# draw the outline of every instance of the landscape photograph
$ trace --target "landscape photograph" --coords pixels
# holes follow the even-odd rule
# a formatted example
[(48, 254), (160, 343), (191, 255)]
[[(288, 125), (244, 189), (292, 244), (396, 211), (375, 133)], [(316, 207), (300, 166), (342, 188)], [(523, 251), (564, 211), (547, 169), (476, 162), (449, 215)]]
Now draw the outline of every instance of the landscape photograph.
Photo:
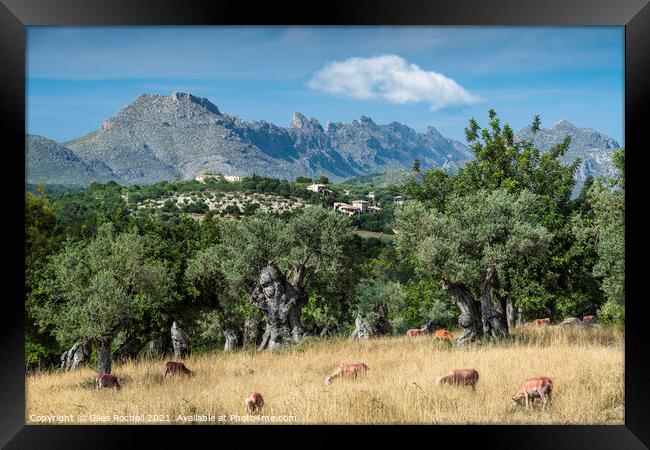
[(28, 26), (26, 38), (25, 229), (25, 425), (452, 424), (624, 425), (625, 421), (625, 128), (625, 28), (621, 26), (557, 27), (427, 26)]

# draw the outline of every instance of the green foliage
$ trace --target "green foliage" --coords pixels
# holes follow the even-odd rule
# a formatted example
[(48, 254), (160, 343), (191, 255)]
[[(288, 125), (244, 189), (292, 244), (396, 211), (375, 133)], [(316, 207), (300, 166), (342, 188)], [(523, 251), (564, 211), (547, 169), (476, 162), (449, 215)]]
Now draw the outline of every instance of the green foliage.
[[(518, 192), (525, 189), (537, 194), (544, 202), (543, 207), (552, 215), (554, 209), (566, 207), (575, 183), (574, 176), (579, 160), (565, 167), (559, 159), (566, 152), (570, 143), (569, 137), (548, 152), (541, 152), (531, 141), (515, 142), (513, 131), (509, 125), (502, 125), (494, 110), (489, 110), (490, 123), (488, 128), (482, 129), (475, 120), (471, 118), (469, 127), (465, 129), (467, 139), (475, 155), (475, 159), (467, 163), (465, 167), (460, 169), (456, 181), (456, 189), (468, 193), (483, 189), (489, 190), (504, 189), (509, 192)], [(539, 129), (539, 117), (535, 116), (533, 127)], [(547, 222), (553, 219), (549, 216)]]
[(402, 285), (398, 282), (384, 282), (372, 280), (363, 280), (355, 287), (355, 298), (357, 311), (371, 323), (375, 323), (379, 317), (380, 306), (386, 307), (388, 314), (388, 319), (392, 327), (394, 332), (403, 330), (405, 325), (403, 312), (404, 302), (404, 294)]
[(57, 222), (54, 209), (50, 201), (46, 196), (44, 186), (39, 186), (38, 191), (40, 195), (36, 196), (26, 192), (25, 199), (25, 300), (26, 325), (25, 330), (25, 347), (26, 363), (28, 367), (43, 364), (56, 363), (60, 349), (55, 340), (47, 330), (40, 330), (35, 324), (35, 313), (40, 305), (47, 300), (47, 295), (41, 287), (42, 281), (48, 277), (46, 266), (49, 256), (56, 252), (61, 244), (59, 236), (55, 234)]
[(362, 230), (392, 234), (392, 230), (394, 225), (394, 208), (385, 208), (380, 211), (371, 213), (358, 214), (352, 215), (353, 225), (357, 228)]
[[(294, 182), (253, 175), (240, 182), (180, 180), (144, 185), (121, 186), (116, 183), (94, 183), (83, 191), (31, 185), (25, 197), (25, 350), (27, 367), (57, 365), (60, 353), (79, 338), (117, 337), (115, 343), (133, 333), (152, 339), (168, 332), (172, 319), (181, 321), (197, 349), (210, 349), (223, 344), (223, 327), (242, 328), (244, 319), (258, 313), (250, 303), (250, 293), (264, 264), (273, 259), (291, 282), (303, 266), (305, 278), (295, 280), (309, 296), (301, 320), (310, 334), (350, 327), (359, 310), (371, 320), (386, 311), (393, 332), (400, 333), (433, 320), (437, 326), (449, 328), (456, 324), (459, 310), (441, 288), (441, 281), (464, 284), (477, 296), (487, 266), (496, 268), (496, 297), (512, 296), (526, 319), (549, 316), (556, 319), (595, 311), (603, 322), (624, 324), (624, 150), (615, 152), (613, 160), (620, 173), (613, 179), (588, 179), (577, 198), (571, 199), (576, 163), (564, 167), (560, 159), (569, 146), (568, 139), (548, 152), (542, 152), (530, 142), (515, 142), (513, 130), (490, 109), (488, 127), (482, 128), (473, 118), (464, 132), (476, 157), (455, 174), (440, 169), (423, 171), (416, 160), (410, 177), (402, 184), (382, 188), (376, 175), (357, 177), (358, 184), (332, 184), (327, 195), (307, 191), (304, 186), (314, 180), (300, 176)], [(242, 192), (274, 195), (307, 203), (304, 208), (264, 214), (255, 202), (227, 206), (222, 213), (209, 210), (206, 200), (233, 199)], [(362, 199), (372, 190), (381, 212), (350, 217), (333, 211), (333, 202)], [(398, 232), (394, 240), (357, 237), (358, 229), (390, 234), (395, 228)], [(402, 207), (392, 204), (397, 194), (409, 199)], [(202, 222), (193, 220), (182, 213), (204, 214)], [(538, 115), (532, 122), (533, 135), (541, 129)], [(167, 199), (162, 208), (154, 206), (159, 199)], [(180, 196), (193, 199), (176, 204)], [(314, 182), (328, 184), (323, 176)]]
[(99, 340), (108, 337), (115, 337), (119, 331), (130, 325), (144, 321), (155, 322), (157, 313), (162, 307), (174, 300), (169, 271), (164, 263), (150, 257), (151, 245), (147, 239), (133, 232), (116, 234), (111, 224), (105, 224), (99, 229), (96, 237), (87, 243), (68, 242), (62, 250), (51, 259), (52, 277), (47, 286), (49, 293), (48, 303), (38, 306), (38, 322), (44, 326), (51, 325), (58, 340), (63, 343), (70, 344), (79, 339)]
[(223, 213), (229, 215), (236, 217), (240, 216), (242, 213), (240, 209), (237, 205), (232, 204), (228, 204), (223, 210)]
[[(221, 224), (221, 241), (198, 254), (205, 260), (200, 266), (206, 266), (208, 261), (213, 261), (211, 278), (216, 279), (217, 274), (223, 281), (222, 295), (235, 302), (246, 302), (261, 270), (269, 260), (274, 260), (292, 281), (296, 268), (305, 265), (304, 289), (320, 301), (332, 303), (346, 294), (355, 278), (355, 237), (348, 217), (317, 206), (313, 206), (293, 213), (285, 219), (260, 213), (246, 220), (225, 222)], [(315, 310), (311, 316), (315, 317), (319, 314)]]
[(202, 202), (191, 202), (193, 203), (188, 203), (182, 206), (181, 210), (186, 213), (205, 214), (209, 209), (208, 205)]
[(258, 203), (246, 203), (244, 207), (244, 214), (247, 215), (254, 215), (256, 211), (261, 207)]
[(415, 177), (410, 177), (402, 188), (403, 192), (410, 197), (418, 200), (428, 206), (440, 210), (444, 210), (446, 199), (454, 189), (452, 176), (442, 169), (428, 170), (421, 179), (421, 181), (416, 181)]
[(624, 322), (625, 289), (625, 226), (624, 219), (625, 215), (624, 186), (624, 150), (620, 149), (615, 155), (614, 159), (619, 172), (619, 177), (611, 181), (600, 176), (587, 188), (584, 197), (587, 208), (574, 218), (574, 231), (578, 237), (578, 241), (585, 247), (593, 250), (597, 256), (592, 272), (594, 277), (601, 281), (601, 289), (606, 301), (602, 307), (599, 315), (605, 322), (620, 323)]
[(398, 330), (400, 334), (411, 328), (418, 328), (425, 324), (431, 319), (439, 327), (448, 329), (456, 325), (459, 313), (458, 308), (452, 300), (444, 293), (440, 287), (440, 282), (432, 279), (420, 279), (415, 276), (408, 280), (404, 286), (405, 298), (403, 310), (401, 312), (404, 326)]
[(466, 285), (477, 290), (488, 267), (494, 268), (499, 275), (504, 274), (508, 268), (525, 266), (529, 261), (544, 256), (552, 235), (541, 225), (538, 215), (538, 197), (525, 190), (517, 195), (501, 190), (490, 192), (484, 190), (468, 196), (455, 195), (449, 198), (445, 213), (433, 209), (428, 211), (419, 203), (409, 202), (397, 215), (397, 226), (400, 232), (397, 236), (397, 247), (400, 254), (413, 263), (420, 272), (431, 274), (450, 283)]
[[(475, 159), (469, 162), (453, 176), (442, 171), (428, 171), (419, 181), (412, 177), (401, 189), (406, 195), (419, 201), (424, 210), (435, 210), (443, 213), (449, 209), (449, 199), (470, 199), (480, 192), (504, 192), (515, 195), (528, 191), (536, 196), (534, 218), (538, 225), (546, 229), (550, 238), (543, 256), (512, 261), (500, 269), (498, 296), (515, 295), (517, 307), (528, 317), (543, 315), (555, 317), (575, 316), (583, 313), (586, 309), (596, 307), (602, 302), (601, 284), (594, 276), (593, 270), (597, 260), (595, 247), (586, 244), (575, 234), (574, 214), (593, 215), (593, 206), (587, 199), (588, 188), (575, 200), (571, 200), (575, 170), (580, 161), (564, 166), (560, 160), (571, 142), (568, 138), (548, 152), (541, 152), (531, 141), (515, 142), (513, 132), (509, 125), (502, 125), (495, 111), (489, 110), (489, 127), (481, 128), (476, 120), (472, 119), (465, 131), (467, 139), (475, 155)], [(535, 116), (532, 126), (533, 135), (540, 129), (540, 117)], [(623, 158), (622, 154), (615, 156), (618, 165), (622, 164)], [(482, 230), (471, 239), (483, 240)], [(460, 267), (469, 268), (468, 261), (460, 261)], [(417, 246), (417, 239), (409, 244)], [(588, 180), (585, 187), (590, 186), (592, 182)]]

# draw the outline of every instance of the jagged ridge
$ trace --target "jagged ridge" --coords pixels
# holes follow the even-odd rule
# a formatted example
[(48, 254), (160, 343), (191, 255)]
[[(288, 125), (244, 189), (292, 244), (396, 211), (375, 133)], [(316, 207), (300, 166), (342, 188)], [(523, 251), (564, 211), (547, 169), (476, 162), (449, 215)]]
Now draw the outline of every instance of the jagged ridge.
[(364, 116), (350, 124), (331, 123), (324, 129), (316, 119), (309, 119), (299, 113), (295, 114), (290, 126), (286, 128), (264, 121), (247, 122), (222, 112), (208, 100), (184, 93), (174, 93), (169, 96), (142, 94), (114, 117), (104, 121), (99, 130), (65, 144), (84, 160), (104, 162), (123, 181), (129, 183), (147, 183), (171, 178), (175, 175), (191, 178), (205, 171), (212, 171), (243, 175), (257, 174), (291, 179), (300, 175), (327, 175), (333, 180), (340, 180), (362, 174), (410, 166), (415, 158), (420, 158), (423, 167), (442, 167), (452, 170), (471, 155), (463, 145), (446, 138), (431, 127), (426, 133), (418, 133), (406, 126), (395, 122), (388, 125), (379, 125)]

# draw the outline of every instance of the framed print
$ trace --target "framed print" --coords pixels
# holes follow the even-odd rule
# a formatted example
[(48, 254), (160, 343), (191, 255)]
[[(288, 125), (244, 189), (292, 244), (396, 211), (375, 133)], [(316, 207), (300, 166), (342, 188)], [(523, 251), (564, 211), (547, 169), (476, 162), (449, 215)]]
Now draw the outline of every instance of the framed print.
[(251, 439), (250, 427), (297, 444), (284, 430), (315, 431), (334, 444), (339, 428), (369, 434), (440, 433), (460, 444), (501, 448), (648, 448), (647, 347), (644, 338), (643, 272), (646, 249), (642, 226), (644, 153), (642, 116), (648, 109), (649, 7), (646, 1), (604, 2), (409, 2), (334, 2), (314, 10), (294, 1), (253, 6), (234, 2), (21, 2), (4, 0), (0, 7), (3, 117), (12, 191), (6, 196), (11, 254), (25, 265), (9, 264), (4, 332), (2, 445), (10, 448), (125, 446), (144, 433), (173, 446), (195, 437)]

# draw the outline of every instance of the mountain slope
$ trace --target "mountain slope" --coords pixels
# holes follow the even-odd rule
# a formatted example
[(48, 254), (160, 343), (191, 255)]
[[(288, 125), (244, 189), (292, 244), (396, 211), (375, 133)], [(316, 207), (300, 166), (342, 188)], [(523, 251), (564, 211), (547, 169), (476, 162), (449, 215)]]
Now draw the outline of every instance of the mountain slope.
[(534, 137), (530, 126), (525, 127), (514, 135), (517, 141), (532, 139), (535, 145), (542, 150), (547, 151), (564, 140), (567, 135), (571, 137), (571, 143), (566, 153), (561, 159), (564, 164), (569, 164), (577, 158), (581, 158), (581, 163), (576, 172), (576, 190), (579, 190), (588, 176), (596, 176), (603, 175), (611, 177), (616, 177), (616, 170), (612, 162), (613, 152), (620, 147), (616, 140), (591, 128), (579, 128), (567, 121), (563, 120), (549, 129), (541, 129)]
[(248, 122), (223, 113), (207, 99), (177, 92), (169, 96), (143, 94), (113, 117), (105, 121), (98, 131), (64, 144), (85, 160), (105, 163), (125, 183), (147, 183), (171, 178), (176, 175), (190, 179), (205, 171), (220, 172), (225, 174), (248, 175), (256, 174), (284, 178), (293, 178), (300, 175), (325, 175), (335, 181), (381, 170), (409, 167), (415, 158), (420, 158), (423, 167), (442, 167), (451, 169), (470, 156), (465, 146), (440, 135), (433, 127), (423, 134), (397, 122), (387, 125), (378, 125), (366, 116), (350, 124), (329, 124), (325, 130), (318, 121), (296, 113), (290, 126), (286, 129), (265, 121)]
[[(41, 180), (50, 183), (86, 185), (95, 180), (102, 181), (114, 179), (123, 183), (148, 183), (180, 177), (190, 179), (206, 171), (234, 175), (262, 175), (292, 180), (299, 175), (316, 176), (325, 175), (335, 182), (375, 173), (399, 174), (411, 167), (415, 159), (420, 159), (421, 169), (438, 168), (453, 171), (472, 158), (473, 154), (464, 144), (445, 137), (431, 126), (422, 134), (399, 122), (382, 125), (365, 116), (346, 124), (337, 122), (323, 126), (315, 119), (296, 113), (287, 128), (263, 120), (249, 122), (222, 112), (207, 99), (179, 92), (167, 96), (142, 94), (113, 117), (104, 121), (99, 129), (79, 138), (60, 145), (41, 137), (29, 137), (28, 142), (28, 181)], [(578, 190), (588, 175), (615, 175), (611, 159), (613, 151), (620, 147), (615, 140), (590, 128), (578, 128), (566, 121), (562, 121), (550, 129), (542, 129), (534, 137), (535, 144), (542, 150), (548, 150), (569, 134), (572, 138), (571, 146), (562, 159), (567, 164), (579, 156), (583, 162), (576, 173)], [(534, 138), (530, 127), (525, 127), (515, 135), (518, 140)]]
[(108, 181), (116, 178), (111, 169), (101, 162), (89, 163), (83, 160), (70, 149), (42, 136), (32, 135), (26, 135), (26, 183), (36, 184), (42, 182), (49, 184), (74, 185), (87, 185), (94, 181)]

